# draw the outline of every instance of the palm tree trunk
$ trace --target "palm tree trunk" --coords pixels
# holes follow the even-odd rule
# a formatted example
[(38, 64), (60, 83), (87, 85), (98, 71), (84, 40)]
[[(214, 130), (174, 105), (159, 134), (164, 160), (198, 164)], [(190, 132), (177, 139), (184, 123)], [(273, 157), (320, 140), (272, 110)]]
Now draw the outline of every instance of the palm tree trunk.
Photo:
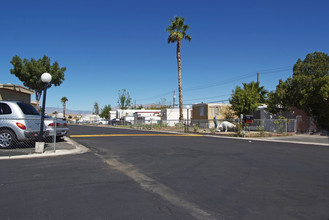
[(178, 72), (179, 96), (179, 120), (182, 121), (183, 119), (183, 105), (182, 88), (181, 71), (181, 51), (180, 53), (181, 45), (181, 40), (179, 39), (177, 39), (177, 56)]
[(63, 116), (65, 119), (66, 107), (66, 103), (64, 101), (63, 106)]

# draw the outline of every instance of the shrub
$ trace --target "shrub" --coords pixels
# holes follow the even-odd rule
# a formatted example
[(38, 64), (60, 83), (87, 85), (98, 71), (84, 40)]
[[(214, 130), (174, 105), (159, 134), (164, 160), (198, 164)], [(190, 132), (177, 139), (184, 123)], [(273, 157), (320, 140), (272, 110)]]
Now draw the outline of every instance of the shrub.
[(184, 123), (182, 122), (178, 122), (180, 123), (176, 123), (175, 126), (176, 129), (183, 128), (184, 127)]
[(199, 127), (196, 125), (194, 125), (193, 128), (194, 132), (198, 132), (199, 131)]
[(215, 128), (210, 128), (210, 132), (214, 134), (216, 130)]
[(257, 129), (259, 131), (259, 135), (262, 137), (266, 136), (265, 135), (265, 131), (264, 126), (258, 126)]
[(280, 133), (280, 134), (285, 132), (286, 130), (286, 124), (287, 120), (283, 117), (280, 117), (280, 119), (274, 121), (274, 123), (277, 127), (277, 132)]
[(244, 136), (244, 132), (243, 127), (241, 122), (240, 122), (236, 124), (236, 127), (237, 131), (236, 132), (238, 137), (243, 137)]

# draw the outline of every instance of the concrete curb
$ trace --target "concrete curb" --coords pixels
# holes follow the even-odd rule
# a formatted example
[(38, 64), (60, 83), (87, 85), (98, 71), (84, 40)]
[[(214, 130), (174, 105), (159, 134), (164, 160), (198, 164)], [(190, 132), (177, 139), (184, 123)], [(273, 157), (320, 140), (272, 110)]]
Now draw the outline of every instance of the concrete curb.
[[(269, 139), (263, 138), (265, 139), (259, 138), (251, 138), (233, 137), (221, 135), (216, 135), (197, 133), (199, 134), (206, 137), (219, 138), (232, 139), (250, 141), (257, 141), (270, 142), (285, 143), (298, 144), (307, 145), (311, 145), (324, 146), (329, 147), (329, 144), (313, 142), (303, 142), (287, 140), (281, 140)], [(149, 131), (163, 133), (181, 134), (185, 134), (187, 133), (176, 131), (170, 131), (152, 130), (146, 130), (130, 128), (112, 127), (111, 128), (123, 129), (141, 131), (145, 131), (145, 132)]]
[(309, 145), (313, 145), (324, 146), (329, 147), (329, 144), (313, 142), (303, 142), (287, 140), (283, 140), (267, 139), (255, 138), (251, 138), (233, 137), (220, 136), (210, 135), (204, 135), (204, 136), (216, 138), (220, 138), (233, 139), (249, 141), (256, 141), (269, 142), (286, 143), (296, 144)]
[(37, 153), (26, 155), (6, 156), (4, 156), (0, 157), (0, 160), (17, 159), (30, 159), (37, 158), (52, 157), (68, 155), (79, 154), (85, 153), (89, 151), (89, 149), (84, 146), (80, 144), (79, 144), (68, 137), (64, 137), (64, 140), (68, 142), (67, 143), (75, 147), (74, 149), (68, 150), (56, 150), (55, 152), (51, 151), (47, 151), (43, 153)]

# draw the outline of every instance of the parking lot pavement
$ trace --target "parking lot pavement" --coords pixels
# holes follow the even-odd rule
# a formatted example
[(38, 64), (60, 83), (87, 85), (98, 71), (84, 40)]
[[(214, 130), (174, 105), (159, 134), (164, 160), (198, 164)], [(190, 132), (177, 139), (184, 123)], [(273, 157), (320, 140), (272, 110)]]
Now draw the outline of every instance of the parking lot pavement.
[(69, 138), (68, 137), (64, 137), (62, 141), (54, 143), (50, 142), (46, 142), (45, 145), (44, 152), (42, 153), (36, 153), (35, 150), (35, 146), (34, 144), (27, 147), (24, 145), (17, 145), (16, 148), (8, 149), (0, 149), (0, 160), (3, 159), (18, 159), (33, 158), (48, 157), (64, 155), (72, 154), (76, 154), (83, 153), (88, 151), (88, 149), (83, 146), (78, 144)]

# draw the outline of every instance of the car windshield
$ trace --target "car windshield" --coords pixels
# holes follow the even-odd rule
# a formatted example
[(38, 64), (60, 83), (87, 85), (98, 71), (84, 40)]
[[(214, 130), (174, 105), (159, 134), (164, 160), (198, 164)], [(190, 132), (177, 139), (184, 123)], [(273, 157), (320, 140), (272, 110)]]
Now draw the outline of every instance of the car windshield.
[(24, 103), (17, 103), (17, 104), (25, 115), (40, 115), (38, 111), (32, 106), (28, 104)]

